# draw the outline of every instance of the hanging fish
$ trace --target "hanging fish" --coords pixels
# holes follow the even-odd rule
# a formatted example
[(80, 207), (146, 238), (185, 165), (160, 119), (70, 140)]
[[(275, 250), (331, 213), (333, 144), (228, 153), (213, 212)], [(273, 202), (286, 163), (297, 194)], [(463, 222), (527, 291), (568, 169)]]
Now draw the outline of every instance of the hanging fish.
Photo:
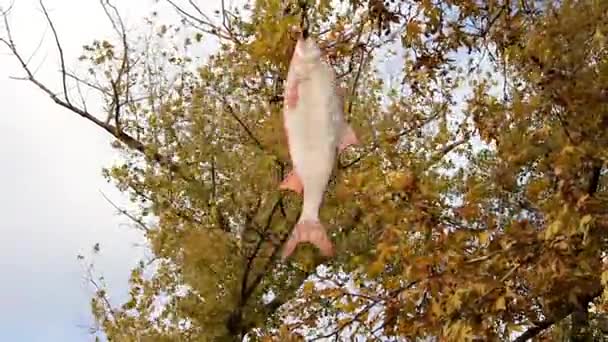
[(287, 136), (289, 153), (293, 164), (293, 169), (281, 183), (280, 188), (291, 190), (303, 195), (303, 208), (298, 221), (283, 250), (283, 260), (291, 255), (299, 243), (308, 242), (317, 247), (323, 256), (333, 256), (333, 246), (322, 223), (319, 219), (319, 209), (323, 200), (324, 193), (332, 173), (337, 155), (348, 146), (358, 144), (358, 140), (352, 128), (344, 119), (344, 93), (337, 89), (335, 75), (331, 66), (322, 60), (320, 47), (310, 38), (303, 35), (297, 42), (291, 62), (286, 82), (284, 102), (284, 123)]

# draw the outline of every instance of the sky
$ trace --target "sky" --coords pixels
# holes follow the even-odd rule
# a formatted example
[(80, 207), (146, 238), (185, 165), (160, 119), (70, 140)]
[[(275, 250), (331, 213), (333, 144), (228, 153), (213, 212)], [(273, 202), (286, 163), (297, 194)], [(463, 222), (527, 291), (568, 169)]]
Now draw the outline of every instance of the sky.
[[(92, 246), (98, 242), (102, 251), (93, 258), (96, 274), (104, 277), (113, 305), (120, 305), (127, 297), (129, 273), (137, 262), (146, 256), (143, 237), (104, 197), (121, 206), (128, 205), (128, 199), (102, 177), (102, 168), (112, 166), (117, 157), (110, 145), (112, 138), (89, 122), (58, 106), (31, 83), (9, 78), (24, 76), (17, 61), (3, 45), (0, 52), (0, 179), (0, 288), (0, 341), (30, 342), (45, 341), (93, 341), (88, 329), (94, 324), (90, 311), (90, 299), (94, 291), (85, 279), (86, 271), (76, 255), (92, 256)], [(30, 63), (31, 68), (36, 70), (36, 77), (55, 91), (60, 90), (59, 61), (51, 32), (46, 23), (38, 0), (16, 0), (10, 15), (11, 31), (20, 53), (26, 58), (36, 52)], [(112, 38), (112, 26), (104, 15), (99, 0), (43, 0), (60, 38), (68, 69), (73, 69), (84, 45), (95, 39)], [(144, 17), (157, 10), (161, 19), (176, 23), (175, 11), (152, 0), (133, 0), (115, 2), (128, 29), (140, 28)], [(218, 7), (221, 0), (198, 1), (207, 14)], [(94, 98), (87, 98), (90, 112), (98, 112), (101, 108)], [(198, 54), (202, 57), (214, 49), (208, 43)], [(0, 8), (7, 8), (11, 0), (0, 0)], [(0, 25), (0, 37), (6, 37), (4, 25)], [(240, 0), (226, 1), (228, 6), (238, 4)], [(186, 0), (175, 0), (179, 4), (187, 4)]]
[[(118, 215), (112, 205), (105, 200), (101, 192), (117, 203), (125, 203), (123, 196), (102, 177), (101, 168), (111, 165), (114, 158), (109, 136), (81, 118), (59, 107), (30, 83), (8, 78), (23, 75), (15, 59), (3, 46), (0, 51), (0, 181), (0, 288), (0, 341), (88, 341), (93, 339), (86, 330), (92, 323), (89, 304), (92, 291), (84, 279), (85, 271), (76, 257), (79, 253), (89, 257), (94, 243), (100, 243), (101, 253), (94, 259), (97, 272), (105, 277), (114, 303), (120, 304), (127, 294), (129, 271), (143, 255), (142, 238), (136, 230), (127, 226), (128, 220)], [(112, 32), (97, 0), (44, 0), (60, 35), (68, 63), (74, 63), (82, 45)], [(35, 49), (47, 27), (37, 0), (17, 0), (11, 15), (12, 32), (19, 49), (27, 58)], [(31, 64), (39, 68), (36, 76), (59, 90), (58, 65), (49, 30), (44, 42)], [(122, 2), (122, 11), (128, 23), (134, 23), (149, 11), (151, 0)], [(8, 1), (0, 0), (0, 6), (6, 8)]]

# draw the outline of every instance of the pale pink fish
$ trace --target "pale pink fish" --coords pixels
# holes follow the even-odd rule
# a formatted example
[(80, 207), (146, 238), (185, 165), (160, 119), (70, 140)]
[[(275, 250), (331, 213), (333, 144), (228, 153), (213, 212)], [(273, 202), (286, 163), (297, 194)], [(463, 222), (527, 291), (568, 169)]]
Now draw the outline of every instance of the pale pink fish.
[(325, 190), (333, 170), (337, 154), (350, 145), (358, 144), (358, 140), (351, 126), (345, 121), (343, 112), (344, 96), (337, 90), (335, 75), (331, 67), (321, 59), (321, 50), (309, 36), (298, 39), (291, 62), (286, 83), (284, 117), (284, 122), (290, 155), (294, 168), (281, 183), (280, 188), (294, 191), (303, 195), (303, 208), (298, 221), (283, 251), (283, 259), (291, 255), (299, 243), (308, 242), (316, 246), (324, 256), (333, 256), (333, 245), (319, 219), (319, 209), (322, 203)]

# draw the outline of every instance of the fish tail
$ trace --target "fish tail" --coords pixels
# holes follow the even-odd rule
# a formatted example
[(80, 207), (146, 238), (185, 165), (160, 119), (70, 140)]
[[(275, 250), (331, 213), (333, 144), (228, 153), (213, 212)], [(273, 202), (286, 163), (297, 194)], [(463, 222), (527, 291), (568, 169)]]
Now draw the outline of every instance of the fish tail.
[(303, 220), (297, 223), (292, 233), (284, 247), (282, 255), (283, 260), (289, 257), (295, 250), (298, 244), (307, 242), (310, 243), (320, 250), (321, 254), (326, 257), (333, 256), (333, 245), (327, 234), (326, 229), (318, 220)]

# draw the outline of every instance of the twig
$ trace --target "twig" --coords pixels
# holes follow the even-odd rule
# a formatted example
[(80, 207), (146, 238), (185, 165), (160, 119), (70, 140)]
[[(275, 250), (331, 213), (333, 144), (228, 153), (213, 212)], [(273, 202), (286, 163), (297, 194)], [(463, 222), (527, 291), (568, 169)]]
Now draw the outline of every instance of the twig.
[[(114, 110), (114, 118), (116, 130), (120, 131), (121, 129), (120, 117), (122, 104), (120, 100), (120, 92), (122, 89), (121, 84), (123, 75), (127, 72), (127, 84), (128, 82), (129, 67), (128, 50), (129, 50), (124, 22), (120, 16), (116, 7), (111, 4), (109, 0), (100, 0), (100, 3), (103, 9), (117, 34), (120, 36), (123, 47), (123, 54), (118, 72), (116, 78), (109, 81), (112, 89), (112, 95), (113, 101), (112, 106)], [(125, 97), (126, 99), (125, 103), (128, 103), (129, 86), (125, 87)], [(111, 9), (116, 17), (115, 19), (110, 11)]]
[(81, 83), (100, 92), (104, 95), (109, 96), (111, 96), (111, 92), (108, 91), (104, 89), (99, 85), (96, 85), (90, 82), (85, 80), (78, 76), (69, 72), (66, 72), (66, 75), (74, 80), (79, 83)]
[(137, 219), (134, 215), (130, 213), (125, 209), (120, 208), (119, 206), (112, 201), (101, 191), (100, 192), (101, 194), (107, 202), (111, 204), (119, 213), (124, 215), (130, 219), (134, 222), (139, 226), (141, 230), (147, 233), (151, 230), (144, 222), (139, 219)]
[[(167, 2), (188, 22), (195, 27), (201, 31), (206, 33), (211, 34), (219, 38), (229, 40), (235, 42), (232, 37), (225, 35), (221, 31), (216, 25), (212, 24), (208, 17), (205, 14), (202, 19), (196, 17), (179, 6), (172, 0), (164, 0)], [(202, 12), (198, 7), (194, 6), (200, 14)]]
[(39, 0), (39, 3), (42, 9), (46, 19), (52, 31), (54, 38), (59, 54), (61, 66), (62, 78), (62, 84), (64, 93), (64, 97), (67, 103), (67, 104), (71, 105), (67, 89), (66, 69), (64, 56), (63, 49), (60, 43), (57, 32), (55, 28), (54, 24), (49, 15), (45, 6), (44, 5), (43, 0)]
[(262, 143), (257, 138), (253, 133), (251, 130), (242, 120), (236, 113), (236, 112), (232, 106), (230, 105), (225, 97), (222, 97), (221, 99), (227, 109), (228, 113), (232, 116), (245, 131), (249, 137), (257, 146), (259, 148), (263, 151), (265, 151), (265, 149)]

